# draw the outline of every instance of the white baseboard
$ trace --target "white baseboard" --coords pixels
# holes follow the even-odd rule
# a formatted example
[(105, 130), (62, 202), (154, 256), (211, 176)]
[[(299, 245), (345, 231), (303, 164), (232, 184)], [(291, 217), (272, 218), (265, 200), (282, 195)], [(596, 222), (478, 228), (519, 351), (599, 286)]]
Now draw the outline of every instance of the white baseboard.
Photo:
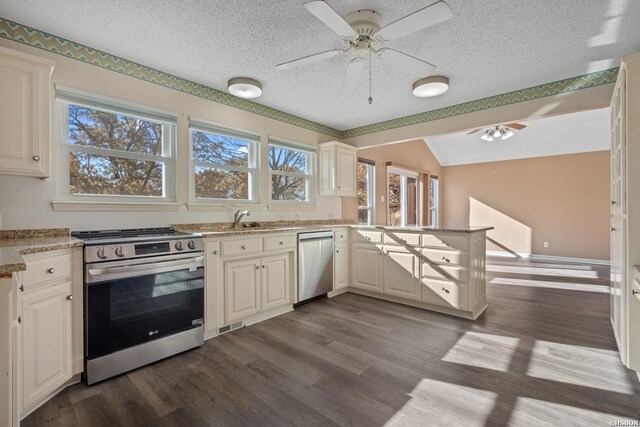
[(512, 253), (500, 251), (486, 251), (486, 255), (489, 256), (515, 258), (517, 257), (525, 259), (545, 260), (549, 261), (568, 262), (601, 265), (610, 265), (610, 261), (608, 260), (584, 258), (573, 257), (569, 257), (546, 255), (519, 253)]

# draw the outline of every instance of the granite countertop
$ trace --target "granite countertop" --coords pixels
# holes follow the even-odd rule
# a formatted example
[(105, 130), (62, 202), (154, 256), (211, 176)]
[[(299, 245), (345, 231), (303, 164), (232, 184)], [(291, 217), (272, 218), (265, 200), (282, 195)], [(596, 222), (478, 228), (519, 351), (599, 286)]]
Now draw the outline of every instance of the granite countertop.
[(423, 232), (453, 232), (470, 233), (486, 231), (494, 229), (494, 226), (470, 226), (464, 225), (460, 226), (456, 225), (426, 226), (396, 226), (374, 225), (369, 226), (367, 225), (355, 225), (351, 228), (366, 229), (374, 229), (394, 231)]
[(38, 229), (16, 230), (0, 230), (0, 275), (26, 270), (26, 266), (23, 255), (82, 246), (84, 242), (70, 236), (69, 229), (65, 228), (58, 228), (54, 229)]

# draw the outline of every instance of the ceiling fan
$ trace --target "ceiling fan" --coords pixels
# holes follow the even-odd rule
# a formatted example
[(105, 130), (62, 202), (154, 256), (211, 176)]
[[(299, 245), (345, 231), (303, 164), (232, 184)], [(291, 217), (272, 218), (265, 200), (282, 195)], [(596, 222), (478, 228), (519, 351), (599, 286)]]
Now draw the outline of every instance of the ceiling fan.
[[(335, 49), (311, 55), (276, 65), (277, 70), (286, 70), (349, 53), (352, 57), (347, 67), (341, 90), (342, 94), (348, 94), (353, 92), (357, 85), (366, 57), (370, 59), (372, 54), (385, 63), (403, 70), (424, 77), (434, 72), (435, 66), (429, 63), (391, 48), (382, 47), (384, 43), (391, 41), (428, 27), (450, 19), (454, 15), (446, 3), (439, 1), (381, 28), (382, 16), (373, 10), (359, 10), (348, 14), (344, 19), (323, 0), (304, 2), (303, 7), (336, 33), (342, 38), (345, 45), (345, 49)], [(369, 103), (373, 100), (370, 96)]]
[[(504, 140), (508, 139), (514, 135), (512, 129), (521, 130), (528, 126), (515, 122), (502, 125), (498, 125), (494, 127), (487, 128), (482, 134), (481, 139), (488, 141), (494, 141), (494, 138)], [(468, 132), (469, 135), (477, 132), (485, 128), (481, 127)]]

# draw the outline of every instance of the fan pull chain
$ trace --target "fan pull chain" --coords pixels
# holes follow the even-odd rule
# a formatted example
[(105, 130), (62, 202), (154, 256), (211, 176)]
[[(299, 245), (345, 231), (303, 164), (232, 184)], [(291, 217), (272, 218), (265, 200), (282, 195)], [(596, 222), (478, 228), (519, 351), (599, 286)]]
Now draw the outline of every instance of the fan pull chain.
[(371, 46), (369, 46), (369, 66), (370, 70), (369, 77), (369, 94), (368, 103), (372, 105), (373, 100), (372, 95), (372, 65), (371, 50)]

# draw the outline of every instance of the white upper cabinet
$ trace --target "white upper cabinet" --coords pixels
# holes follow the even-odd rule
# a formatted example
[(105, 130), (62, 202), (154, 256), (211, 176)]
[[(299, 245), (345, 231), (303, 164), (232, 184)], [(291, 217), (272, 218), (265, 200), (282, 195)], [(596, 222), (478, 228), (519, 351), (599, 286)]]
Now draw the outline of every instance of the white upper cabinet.
[(332, 195), (352, 197), (356, 197), (356, 169), (357, 161), (356, 148), (352, 146), (338, 142), (333, 141), (325, 143), (319, 145), (320, 179), (320, 196)]
[(52, 111), (52, 85), (51, 78), (55, 63), (51, 61), (2, 47), (0, 47), (0, 117), (0, 174), (46, 177), (50, 176), (51, 115)]

